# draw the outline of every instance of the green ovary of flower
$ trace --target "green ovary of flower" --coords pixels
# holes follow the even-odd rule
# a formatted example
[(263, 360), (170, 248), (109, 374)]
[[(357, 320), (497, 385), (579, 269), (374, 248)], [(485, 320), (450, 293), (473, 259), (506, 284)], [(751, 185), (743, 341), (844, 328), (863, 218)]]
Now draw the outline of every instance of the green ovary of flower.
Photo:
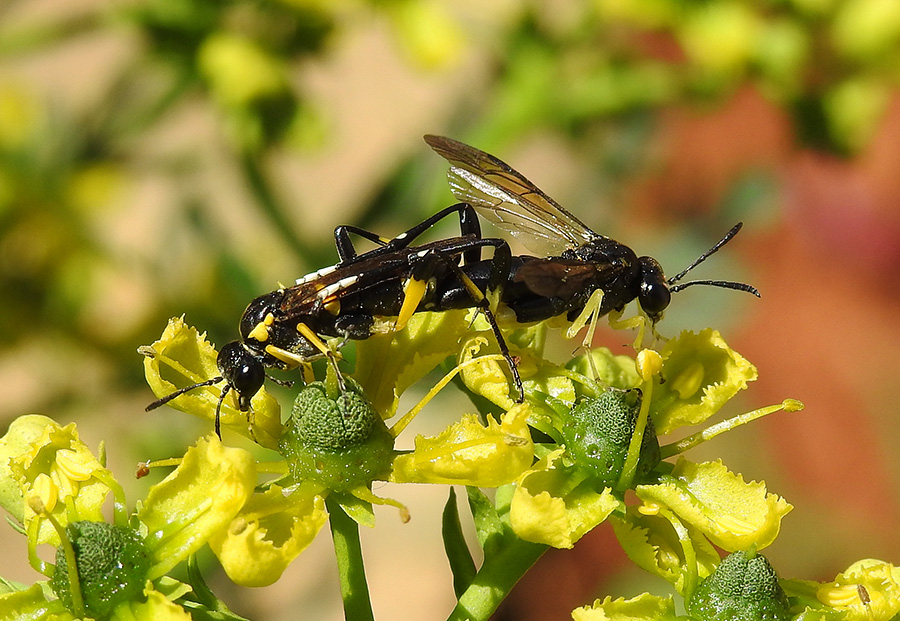
[(305, 387), (295, 401), (291, 417), (279, 442), (280, 448), (288, 463), (290, 471), (295, 481), (314, 481), (333, 491), (348, 491), (368, 484), (374, 479), (387, 477), (395, 454), (393, 448), (394, 439), (378, 414), (355, 381), (344, 377), (345, 390), (331, 389), (325, 383), (315, 382)]
[[(66, 533), (74, 551), (78, 579), (84, 602), (84, 608), (90, 617), (98, 619), (106, 618), (117, 605), (137, 598), (144, 590), (151, 561), (149, 554), (139, 534), (131, 529), (100, 522), (82, 521), (69, 524), (66, 528)], [(69, 611), (75, 613), (66, 555), (62, 545), (57, 550), (56, 569), (50, 581), (50, 586)]]
[(702, 581), (687, 603), (687, 610), (693, 617), (702, 621), (781, 621), (789, 618), (787, 596), (779, 584), (777, 574), (764, 556), (739, 551), (731, 554), (722, 561), (713, 573)]
[[(577, 464), (589, 470), (600, 486), (615, 486), (621, 475), (641, 405), (641, 392), (636, 390), (627, 391), (609, 390), (597, 398), (585, 400), (571, 411), (571, 422), (560, 429), (569, 457)], [(660, 448), (652, 422), (648, 420), (642, 439), (636, 475), (637, 481), (647, 475), (660, 461)]]

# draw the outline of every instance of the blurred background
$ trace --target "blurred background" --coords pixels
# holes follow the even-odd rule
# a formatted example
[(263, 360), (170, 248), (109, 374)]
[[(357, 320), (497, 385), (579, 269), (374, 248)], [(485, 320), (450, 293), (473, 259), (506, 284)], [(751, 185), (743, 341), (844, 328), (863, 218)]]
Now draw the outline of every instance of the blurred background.
[[(447, 134), (501, 157), (597, 231), (658, 258), (671, 274), (683, 268), (740, 219), (746, 224), (738, 238), (697, 272), (697, 277), (741, 280), (759, 287), (762, 298), (705, 287), (678, 293), (659, 329), (666, 335), (713, 326), (760, 369), (760, 380), (727, 408), (727, 416), (794, 397), (806, 403), (803, 413), (776, 415), (691, 452), (694, 461), (721, 456), (748, 480), (762, 480), (796, 506), (767, 555), (783, 577), (828, 580), (856, 559), (871, 557), (900, 563), (898, 425), (900, 317), (900, 4), (893, 0), (556, 0), (547, 2), (399, 0), (67, 0), (2, 1), (0, 17), (0, 433), (19, 414), (38, 411), (64, 423), (75, 421), (89, 446), (105, 440), (110, 462), (135, 502), (150, 483), (130, 479), (137, 460), (179, 455), (208, 425), (170, 410), (142, 411), (152, 398), (135, 348), (156, 340), (169, 317), (183, 314), (219, 345), (237, 337), (237, 321), (250, 299), (336, 260), (331, 230), (349, 222), (390, 237), (453, 201), (445, 179), (446, 164), (420, 140), (423, 133)], [(408, 502), (414, 519), (403, 526), (392, 509), (378, 511), (378, 528), (362, 534), (376, 617), (445, 619), (454, 600), (438, 533), (444, 488), (399, 489), (386, 485), (375, 492)], [(665, 591), (665, 585), (629, 565), (608, 529), (601, 526), (570, 551), (550, 551), (514, 592), (497, 619), (555, 619), (598, 597)], [(254, 619), (337, 619), (342, 617), (329, 537), (324, 531), (275, 586), (262, 589), (237, 589), (208, 565), (213, 589), (237, 612)], [(32, 583), (23, 537), (3, 530), (4, 577)], [(421, 429), (440, 428), (464, 406), (435, 404), (421, 416)], [(596, 343), (619, 348), (629, 337), (604, 331)]]

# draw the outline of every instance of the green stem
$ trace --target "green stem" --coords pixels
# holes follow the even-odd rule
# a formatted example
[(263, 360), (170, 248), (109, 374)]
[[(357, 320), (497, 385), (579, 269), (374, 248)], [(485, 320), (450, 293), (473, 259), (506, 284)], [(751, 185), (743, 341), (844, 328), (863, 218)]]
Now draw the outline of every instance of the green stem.
[(498, 553), (486, 559), (473, 581), (459, 599), (457, 605), (448, 617), (448, 621), (479, 621), (489, 619), (493, 613), (518, 581), (549, 547), (517, 539), (509, 543)]
[(366, 579), (359, 537), (359, 525), (346, 514), (337, 500), (331, 495), (326, 498), (326, 503), (338, 567), (341, 591), (346, 619), (365, 621), (374, 620)]

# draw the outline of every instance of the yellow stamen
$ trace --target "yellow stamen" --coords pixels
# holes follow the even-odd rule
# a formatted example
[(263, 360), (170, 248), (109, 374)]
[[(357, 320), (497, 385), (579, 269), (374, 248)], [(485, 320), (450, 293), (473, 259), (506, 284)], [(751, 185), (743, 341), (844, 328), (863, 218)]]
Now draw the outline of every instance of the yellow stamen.
[(85, 481), (89, 479), (93, 472), (93, 468), (88, 461), (80, 458), (76, 452), (70, 449), (61, 449), (56, 452), (56, 466), (62, 475), (69, 479), (77, 481)]
[(50, 477), (45, 473), (41, 473), (35, 479), (28, 493), (29, 499), (29, 506), (38, 506), (38, 502), (44, 511), (35, 511), (35, 513), (50, 512), (55, 508), (59, 495), (59, 491), (57, 486)]
[(671, 389), (677, 393), (681, 399), (685, 400), (691, 398), (699, 390), (702, 385), (705, 373), (705, 369), (701, 363), (695, 361), (675, 377), (671, 379)]

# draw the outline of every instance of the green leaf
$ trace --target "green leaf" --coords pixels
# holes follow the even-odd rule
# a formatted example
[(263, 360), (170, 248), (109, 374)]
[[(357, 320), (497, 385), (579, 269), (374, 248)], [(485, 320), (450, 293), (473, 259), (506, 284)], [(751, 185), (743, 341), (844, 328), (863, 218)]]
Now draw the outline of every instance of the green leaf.
[(464, 537), (459, 517), (458, 505), (456, 499), (455, 487), (450, 486), (449, 491), (449, 497), (442, 513), (442, 536), (453, 579), (455, 596), (459, 597), (471, 583), (476, 573), (476, 566)]

